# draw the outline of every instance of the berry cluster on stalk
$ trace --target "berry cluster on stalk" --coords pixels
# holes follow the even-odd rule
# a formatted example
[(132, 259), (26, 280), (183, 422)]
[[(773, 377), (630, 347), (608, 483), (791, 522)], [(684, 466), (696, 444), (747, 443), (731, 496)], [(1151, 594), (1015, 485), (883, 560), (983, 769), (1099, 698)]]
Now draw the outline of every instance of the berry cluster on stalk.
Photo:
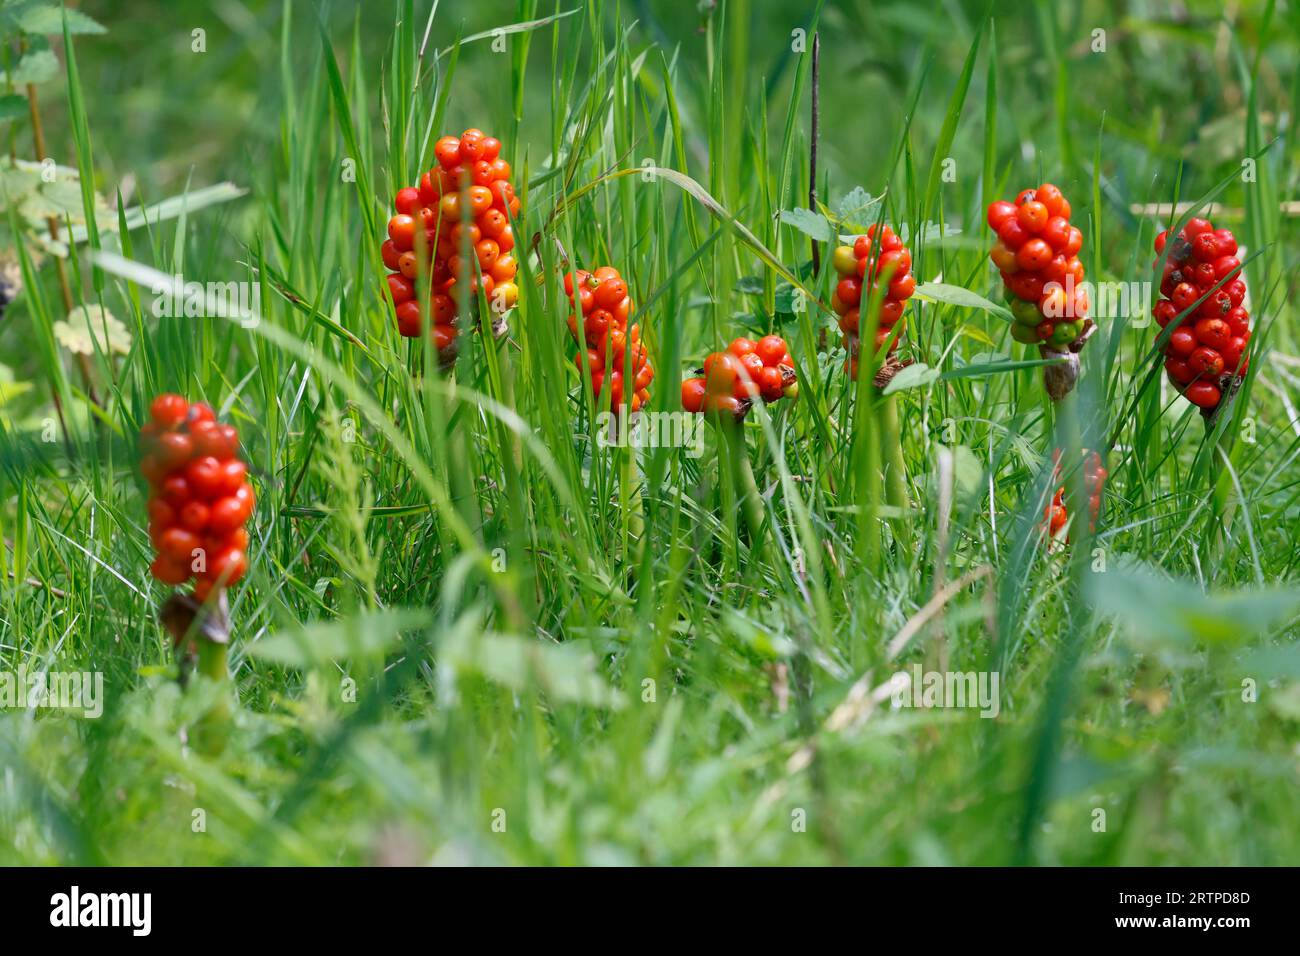
[(897, 351), (905, 325), (902, 318), (906, 303), (915, 291), (917, 283), (911, 269), (911, 253), (889, 225), (882, 225), (877, 239), (877, 226), (871, 225), (864, 236), (859, 236), (852, 246), (845, 245), (835, 248), (831, 264), (840, 277), (831, 300), (832, 309), (840, 316), (839, 323), (849, 357), (850, 374), (856, 379), (858, 368), (860, 325), (860, 312), (875, 294), (880, 300), (880, 312), (874, 347), (877, 352), (893, 337), (888, 349), (891, 357)]
[(1167, 340), (1165, 367), (1169, 378), (1187, 399), (1210, 415), (1246, 373), (1249, 361), (1246, 349), (1250, 340), (1249, 315), (1245, 307), (1246, 285), (1237, 254), (1239, 245), (1230, 229), (1215, 229), (1209, 220), (1193, 217), (1171, 241), (1167, 230), (1156, 237), (1154, 248), (1158, 255), (1166, 252), (1160, 289), (1162, 297), (1153, 308), (1153, 316), (1162, 329), (1177, 319), (1177, 325)]
[(249, 536), (244, 526), (256, 502), (245, 463), (238, 458), (239, 438), (234, 426), (217, 422), (212, 408), (204, 403), (190, 403), (178, 394), (162, 394), (151, 403), (151, 420), (141, 427), (141, 472), (149, 485), (149, 537), (158, 555), (150, 567), (154, 577), (165, 584), (182, 585), (195, 576), (194, 597), (205, 602), (214, 589), (233, 585), (246, 573)]
[[(628, 324), (633, 305), (628, 293), (628, 287), (616, 268), (604, 265), (593, 272), (578, 270), (565, 275), (563, 284), (573, 310), (568, 317), (569, 329), (579, 348), (574, 360), (581, 374), (590, 379), (593, 393), (598, 399), (608, 378), (611, 411), (616, 411), (627, 403), (633, 412), (638, 411), (649, 401), (649, 386), (655, 374), (637, 324)], [(582, 329), (578, 327), (578, 314), (582, 315)], [(626, 389), (630, 373), (632, 388)], [(625, 403), (625, 390), (631, 394)], [(625, 368), (630, 354), (630, 367)]]
[[(1096, 522), (1099, 515), (1104, 482), (1108, 474), (1102, 463), (1100, 455), (1095, 451), (1091, 451), (1086, 454), (1083, 470), (1084, 485), (1088, 498), (1090, 532), (1095, 530)], [(1052, 538), (1056, 538), (1069, 522), (1069, 515), (1064, 503), (1065, 487), (1060, 487), (1056, 492), (1051, 503), (1047, 506), (1044, 516), (1044, 528)], [(1060, 452), (1058, 448), (1054, 455), (1056, 464), (1055, 474), (1059, 475)]]
[(1085, 271), (1078, 256), (1083, 240), (1081, 231), (1070, 223), (1071, 205), (1056, 186), (1046, 183), (1019, 193), (1014, 202), (997, 201), (988, 206), (987, 222), (999, 238), (989, 255), (1000, 273), (1013, 317), (1012, 336), (1017, 342), (1040, 345), (1055, 352), (1064, 352), (1086, 332), (1089, 303), (1084, 283)]
[[(444, 364), (450, 364), (455, 359), (459, 302), (464, 293), (471, 302), (480, 288), (496, 313), (504, 314), (517, 303), (519, 292), (514, 281), (518, 266), (511, 253), (515, 245), (512, 223), (519, 215), (520, 203), (510, 182), (511, 165), (499, 156), (502, 142), (471, 127), (459, 137), (444, 136), (434, 145), (438, 165), (422, 175), (418, 186), (399, 189), (393, 202), (397, 213), (388, 221), (388, 238), (380, 248), (384, 263), (391, 271), (386, 279), (400, 334), (418, 338), (432, 322), (435, 345)], [(425, 272), (430, 279), (430, 306), (422, 309), (417, 291), (417, 276)]]
[(793, 361), (784, 338), (769, 334), (756, 341), (743, 337), (732, 340), (725, 352), (715, 352), (706, 357), (701, 376), (686, 379), (682, 385), (682, 403), (685, 410), (692, 413), (714, 412), (729, 413), (737, 420), (742, 420), (756, 399), (770, 404), (784, 398), (796, 399), (798, 390)]

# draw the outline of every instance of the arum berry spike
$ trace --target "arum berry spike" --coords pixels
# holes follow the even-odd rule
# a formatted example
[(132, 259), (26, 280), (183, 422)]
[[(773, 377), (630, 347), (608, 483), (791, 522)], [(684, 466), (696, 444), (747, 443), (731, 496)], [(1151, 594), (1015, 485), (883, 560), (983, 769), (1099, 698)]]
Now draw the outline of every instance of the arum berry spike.
[(1162, 297), (1153, 308), (1153, 316), (1162, 329), (1179, 319), (1167, 340), (1165, 368), (1169, 378), (1187, 400), (1198, 406), (1209, 420), (1224, 400), (1236, 390), (1250, 365), (1247, 349), (1251, 337), (1250, 316), (1245, 306), (1246, 286), (1235, 237), (1229, 229), (1215, 229), (1209, 220), (1193, 217), (1170, 242), (1168, 232), (1161, 232), (1154, 241), (1157, 254), (1166, 253), (1160, 288)]
[(1084, 267), (1078, 256), (1084, 240), (1081, 231), (1069, 222), (1072, 210), (1069, 201), (1055, 185), (1045, 182), (1037, 188), (1020, 191), (1014, 202), (996, 201), (987, 208), (987, 224), (999, 237), (989, 255), (1001, 276), (1014, 320), (1011, 331), (1013, 339), (1027, 345), (1037, 344), (1043, 357), (1065, 360), (1045, 367), (1043, 380), (1051, 398), (1057, 402), (1074, 389), (1079, 373), (1078, 354), (1096, 327), (1090, 319)]
[[(192, 594), (172, 594), (161, 607), (158, 616), (178, 647), (182, 682), (195, 659), (201, 674), (218, 683), (227, 681), (228, 608), (224, 589), (240, 580), (247, 571), (249, 539), (245, 524), (254, 509), (255, 497), (246, 465), (239, 457), (239, 437), (232, 425), (218, 423), (213, 408), (203, 403), (190, 403), (178, 394), (162, 394), (151, 403), (150, 420), (140, 429), (141, 471), (149, 486), (149, 537), (158, 554), (150, 567), (152, 575), (163, 584), (182, 585), (195, 578)], [(195, 744), (212, 754), (221, 750), (228, 730), (229, 700), (223, 695), (195, 726)]]
[[(466, 288), (473, 297), (481, 289), (495, 313), (503, 317), (518, 301), (513, 225), (520, 212), (520, 203), (510, 182), (511, 165), (499, 156), (502, 142), (472, 127), (458, 137), (444, 136), (434, 145), (438, 165), (422, 175), (418, 186), (399, 189), (394, 200), (395, 214), (388, 222), (388, 238), (381, 246), (381, 256), (390, 272), (386, 280), (400, 334), (418, 338), (432, 323), (435, 347), (445, 368), (455, 363), (461, 297)], [(426, 271), (430, 279), (430, 304), (422, 309), (417, 280)]]
[[(580, 270), (564, 276), (565, 290), (573, 309), (568, 318), (569, 329), (579, 348), (574, 360), (580, 371), (591, 382), (593, 394), (599, 397), (608, 379), (611, 410), (616, 411), (627, 403), (633, 412), (639, 411), (649, 400), (649, 386), (655, 375), (637, 324), (629, 324), (633, 306), (626, 283), (615, 268), (605, 265), (592, 272)], [(627, 389), (627, 372), (631, 374), (633, 388)], [(581, 333), (578, 327), (579, 313), (583, 323)], [(582, 348), (585, 339), (585, 353)]]
[(889, 357), (881, 374), (885, 379), (877, 383), (882, 388), (901, 366), (895, 357), (905, 325), (903, 318), (906, 303), (915, 291), (917, 283), (911, 270), (912, 262), (910, 251), (888, 225), (882, 225), (877, 239), (877, 227), (873, 225), (850, 246), (839, 246), (834, 253), (832, 263), (839, 277), (830, 305), (838, 315), (852, 377), (857, 378), (859, 357), (860, 313), (874, 293), (880, 298), (880, 312), (874, 345), (877, 352), (890, 338)]

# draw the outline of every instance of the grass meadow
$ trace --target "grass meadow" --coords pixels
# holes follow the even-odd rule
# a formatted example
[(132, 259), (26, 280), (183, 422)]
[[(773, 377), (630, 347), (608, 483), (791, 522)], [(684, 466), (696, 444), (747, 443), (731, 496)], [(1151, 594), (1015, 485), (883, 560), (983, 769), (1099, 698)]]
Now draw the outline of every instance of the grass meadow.
[[(0, 699), (0, 864), (1272, 865), (1300, 863), (1300, 582), (1300, 328), (1297, 323), (1300, 11), (1293, 2), (809, 2), (614, 0), (99, 2), (5, 2), (1, 255), (7, 305), (0, 323), (0, 673), (102, 675), (101, 715)], [(257, 492), (247, 575), (230, 590), (229, 682), (177, 681), (179, 663), (157, 613), (171, 589), (155, 580), (135, 439), (156, 394), (206, 400), (238, 430)], [(395, 192), (434, 165), (434, 142), (470, 126), (499, 137), (523, 206), (516, 227), (520, 298), (500, 339), (479, 319), (463, 324), (455, 369), (441, 370), (430, 339), (397, 334), (380, 251)], [(783, 335), (797, 366), (799, 398), (754, 408), (736, 436), (697, 419), (692, 441), (614, 442), (574, 363), (563, 271), (606, 265), (623, 273), (656, 374), (644, 418), (681, 412), (680, 382), (735, 336)], [(1049, 399), (1039, 349), (1012, 340), (984, 208), (1048, 180), (1069, 197), (1089, 279), (1133, 295), (1098, 319), (1071, 395)], [(1242, 246), (1254, 334), (1243, 388), (1210, 424), (1166, 381), (1153, 304), (1155, 234), (1207, 210)], [(917, 281), (888, 394), (850, 375), (831, 303), (833, 246), (881, 221), (906, 238)], [(990, 711), (895, 701), (898, 672), (996, 678)], [(1084, 519), (1083, 448), (1101, 453), (1108, 475), (1094, 528)], [(208, 296), (191, 314), (161, 306), (157, 282), (201, 283)], [(1073, 516), (1068, 542), (1044, 537), (1043, 514), (1058, 486)], [(205, 754), (190, 737), (218, 713), (226, 745)], [(746, 466), (754, 478), (759, 522), (736, 495)], [(212, 305), (225, 289), (243, 290), (249, 315)]]

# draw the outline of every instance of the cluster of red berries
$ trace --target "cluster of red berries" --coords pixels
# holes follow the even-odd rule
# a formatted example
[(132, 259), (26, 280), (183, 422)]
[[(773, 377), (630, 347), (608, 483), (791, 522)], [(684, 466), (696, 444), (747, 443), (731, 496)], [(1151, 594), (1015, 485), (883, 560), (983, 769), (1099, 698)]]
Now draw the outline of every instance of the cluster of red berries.
[[(1236, 238), (1228, 228), (1215, 230), (1208, 220), (1193, 217), (1172, 240), (1165, 262), (1160, 289), (1162, 297), (1153, 308), (1153, 315), (1162, 329), (1180, 315), (1186, 314), (1167, 340), (1165, 365), (1169, 378), (1188, 400), (1205, 410), (1217, 408), (1233, 376), (1244, 376), (1248, 366), (1247, 346), (1250, 339), (1249, 315), (1243, 304), (1246, 292)], [(1158, 234), (1154, 246), (1157, 254), (1164, 253), (1168, 240), (1168, 230)]]
[(890, 355), (896, 351), (903, 331), (901, 323), (906, 301), (913, 295), (917, 284), (911, 269), (911, 255), (901, 240), (888, 225), (883, 225), (876, 241), (876, 225), (871, 225), (864, 236), (859, 236), (852, 246), (838, 246), (832, 258), (832, 266), (840, 276), (830, 304), (839, 317), (853, 378), (857, 375), (860, 309), (869, 302), (873, 293), (880, 296), (880, 314), (874, 348), (879, 350), (897, 329), (898, 333), (889, 347)]
[(713, 352), (704, 361), (703, 376), (686, 379), (682, 385), (682, 403), (685, 410), (692, 413), (711, 411), (729, 411), (737, 418), (741, 418), (755, 399), (770, 403), (785, 397), (796, 398), (798, 391), (793, 362), (784, 339), (776, 335), (767, 335), (756, 341), (743, 337), (733, 340), (725, 352)]
[(1042, 344), (1060, 352), (1082, 334), (1089, 307), (1087, 292), (1083, 286), (1085, 271), (1078, 255), (1083, 243), (1081, 230), (1070, 224), (1071, 205), (1058, 188), (1049, 183), (1019, 193), (1014, 203), (999, 200), (988, 207), (987, 222), (999, 237), (989, 256), (1000, 272), (1013, 317), (1012, 336), (1017, 341), (1027, 344)]
[(245, 463), (238, 458), (239, 440), (235, 427), (217, 422), (212, 408), (204, 403), (191, 404), (175, 393), (157, 396), (150, 408), (151, 420), (141, 427), (141, 472), (151, 488), (148, 503), (150, 541), (159, 554), (150, 569), (156, 580), (178, 586), (196, 576), (195, 597), (204, 601), (215, 587), (226, 587), (241, 579), (247, 568), (248, 533), (243, 526), (253, 511), (255, 499)]
[[(1095, 524), (1100, 511), (1101, 497), (1106, 477), (1108, 473), (1102, 464), (1100, 455), (1094, 450), (1087, 454), (1084, 464), (1084, 484), (1088, 497), (1090, 517), (1089, 525), (1090, 531), (1095, 531)], [(1060, 487), (1056, 492), (1044, 515), (1044, 525), (1050, 536), (1055, 537), (1067, 524), (1069, 519), (1068, 512), (1064, 505), (1064, 487)], [(1059, 474), (1060, 453), (1058, 449), (1054, 455), (1057, 465), (1055, 473)]]
[[(428, 325), (429, 310), (420, 308), (415, 281), (422, 270), (429, 274), (435, 345), (440, 353), (454, 357), (458, 300), (464, 282), (472, 296), (480, 288), (495, 310), (503, 314), (516, 304), (519, 294), (514, 278), (518, 267), (512, 253), (515, 243), (511, 222), (518, 217), (520, 203), (510, 182), (511, 165), (499, 156), (501, 142), (477, 129), (467, 129), (460, 138), (445, 135), (434, 144), (438, 166), (423, 174), (418, 187), (406, 187), (398, 191), (393, 202), (397, 213), (388, 221), (388, 238), (381, 247), (383, 262), (392, 271), (386, 279), (401, 335), (417, 338)], [(462, 251), (466, 243), (475, 262), (470, 262)]]
[[(580, 349), (574, 360), (581, 373), (585, 372), (590, 377), (593, 393), (599, 398), (608, 372), (611, 409), (616, 410), (624, 404), (625, 376), (624, 364), (630, 354), (631, 377), (634, 385), (629, 403), (632, 411), (639, 411), (649, 400), (649, 386), (654, 377), (654, 370), (636, 324), (629, 325), (629, 316), (633, 309), (626, 284), (615, 267), (603, 266), (592, 272), (581, 270), (564, 275), (564, 287), (573, 309), (576, 277), (577, 308), (568, 317), (569, 330)], [(577, 325), (579, 311), (583, 318), (581, 333)], [(582, 350), (584, 336), (587, 349)]]

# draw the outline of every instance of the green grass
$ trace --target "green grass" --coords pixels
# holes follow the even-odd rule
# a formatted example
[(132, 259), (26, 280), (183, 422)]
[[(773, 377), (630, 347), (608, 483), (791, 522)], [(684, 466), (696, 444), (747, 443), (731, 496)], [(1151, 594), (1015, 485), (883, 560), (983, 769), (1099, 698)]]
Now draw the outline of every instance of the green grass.
[[(721, 4), (685, 17), (681, 3), (491, 3), (473, 8), (400, 0), (390, 5), (231, 3), (219, 19), (206, 4), (132, 3), (119, 16), (83, 5), (109, 32), (52, 39), (65, 73), (40, 89), (49, 152), (82, 174), (63, 226), (87, 222), (68, 270), (74, 302), (105, 305), (133, 336), (129, 352), (74, 361), (53, 333), (65, 310), (52, 257), (11, 214), (6, 252), (25, 280), (0, 329), (10, 379), (0, 391), (0, 668), (102, 671), (106, 712), (96, 721), (47, 710), (0, 710), (0, 863), (473, 863), (1296, 864), (1295, 796), (1300, 708), (1297, 457), (1296, 217), (1280, 210), (1297, 186), (1295, 10), (1246, 2), (1225, 23), (1218, 5), (1196, 3), (1176, 21), (1160, 5), (1044, 4), (1028, 15), (964, 3)], [(1160, 221), (1134, 205), (1214, 200), (1248, 252), (1255, 350), (1248, 382), (1214, 434), (1164, 380), (1147, 317), (1106, 319), (1085, 350), (1079, 389), (1056, 408), (1043, 391), (1037, 353), (1012, 342), (1002, 312), (960, 304), (936, 282), (996, 299), (984, 205), (1049, 179), (1071, 198), (1090, 280), (1147, 281)], [(182, 743), (215, 691), (203, 681), (182, 692), (156, 610), (168, 590), (154, 582), (133, 439), (153, 395), (167, 389), (208, 400), (239, 429), (259, 489), (250, 575), (232, 591), (232, 670), (240, 702), (224, 753), (204, 756)], [(473, 125), (502, 138), (522, 200), (520, 304), (504, 342), (467, 330), (454, 375), (440, 375), (428, 342), (402, 340), (381, 297), (380, 242), (393, 193), (430, 166), (436, 138)], [(779, 331), (799, 362), (801, 398), (750, 414), (742, 441), (763, 497), (763, 525), (749, 529), (734, 498), (728, 445), (709, 429), (705, 451), (605, 448), (573, 363), (560, 277), (566, 266), (616, 265), (628, 279), (656, 371), (651, 410), (676, 410), (680, 380), (733, 336)], [(922, 291), (909, 305), (903, 355), (936, 371), (884, 400), (845, 375), (825, 243), (814, 273), (808, 236), (778, 214), (807, 205), (811, 30), (821, 29), (818, 197), (829, 211), (884, 196), (852, 219), (905, 227)], [(1001, 675), (1000, 712), (893, 709), (882, 686), (911, 664)], [(149, 272), (260, 285), (260, 321), (155, 316)], [(1082, 500), (1081, 447), (1104, 450), (1110, 476), (1096, 533), (1076, 521), (1070, 546), (1046, 547), (1037, 531), (1062, 447), (1068, 498)], [(116, 209), (186, 196), (227, 180), (246, 194), (141, 225)], [(886, 488), (901, 449), (907, 508)], [(34, 157), (29, 127), (13, 124), (16, 156)], [(885, 402), (897, 403), (899, 443), (886, 425)], [(203, 26), (207, 53), (190, 53), (190, 30)]]

